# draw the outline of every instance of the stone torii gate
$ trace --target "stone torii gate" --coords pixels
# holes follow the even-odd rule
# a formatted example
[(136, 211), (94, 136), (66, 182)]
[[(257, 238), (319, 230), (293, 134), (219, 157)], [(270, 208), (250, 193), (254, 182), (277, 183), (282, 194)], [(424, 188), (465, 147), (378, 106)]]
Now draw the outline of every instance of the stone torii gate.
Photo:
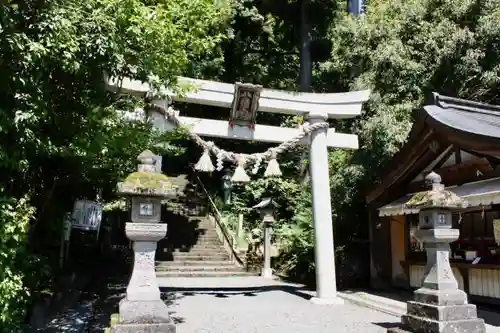
[[(303, 93), (280, 91), (241, 83), (231, 84), (180, 77), (177, 82), (182, 86), (191, 86), (197, 89), (180, 96), (169, 89), (162, 89), (157, 96), (166, 96), (173, 101), (236, 109), (234, 105), (239, 104), (243, 90), (254, 91), (248, 102), (256, 111), (304, 116), (311, 125), (326, 122), (329, 118), (338, 119), (352, 118), (360, 115), (363, 102), (367, 101), (370, 93), (368, 90), (343, 93)], [(342, 304), (342, 300), (337, 297), (335, 269), (335, 260), (327, 148), (358, 149), (358, 135), (337, 133), (334, 128), (319, 128), (311, 133), (309, 137), (302, 139), (301, 144), (310, 145), (310, 165), (315, 243), (315, 254), (317, 293), (311, 300), (317, 304)], [(279, 143), (288, 141), (300, 134), (300, 129), (261, 125), (251, 121), (244, 125), (226, 121), (179, 116), (179, 121), (190, 128), (191, 132), (200, 136)], [(153, 91), (148, 84), (125, 78), (121, 80), (105, 77), (106, 85), (109, 90), (141, 96), (146, 96)], [(152, 115), (154, 125), (163, 130), (171, 130), (175, 127), (167, 122), (164, 115)], [(168, 106), (168, 100), (156, 100), (154, 104)]]

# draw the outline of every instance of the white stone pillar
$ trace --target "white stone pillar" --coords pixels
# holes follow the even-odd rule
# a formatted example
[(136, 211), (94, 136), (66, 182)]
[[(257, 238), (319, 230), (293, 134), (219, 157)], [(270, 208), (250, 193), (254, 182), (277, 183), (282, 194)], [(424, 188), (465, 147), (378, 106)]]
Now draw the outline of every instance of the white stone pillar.
[(129, 223), (126, 223), (126, 234), (129, 239), (134, 242), (133, 248), (134, 252), (134, 263), (132, 275), (127, 288), (125, 298), (120, 301), (119, 306), (119, 323), (110, 328), (112, 333), (151, 332), (175, 333), (175, 326), (170, 320), (168, 308), (162, 300), (156, 277), (154, 264), (156, 245), (158, 241), (165, 237), (167, 230), (167, 225), (158, 223)]
[(264, 223), (264, 266), (261, 273), (261, 276), (265, 278), (272, 278), (271, 257), (271, 223), (265, 222)]
[[(312, 132), (310, 136), (310, 166), (312, 198), (312, 208), (314, 224), (315, 240), (316, 288), (317, 289), (316, 296), (311, 299), (312, 302), (318, 304), (343, 304), (343, 300), (337, 297), (333, 232), (328, 160), (327, 143), (327, 129), (323, 128)], [(327, 121), (328, 117), (326, 113), (309, 113), (308, 120), (310, 124)]]
[(243, 214), (240, 213), (238, 216), (238, 223), (237, 236), (238, 238), (242, 238), (243, 236), (243, 221), (244, 219)]

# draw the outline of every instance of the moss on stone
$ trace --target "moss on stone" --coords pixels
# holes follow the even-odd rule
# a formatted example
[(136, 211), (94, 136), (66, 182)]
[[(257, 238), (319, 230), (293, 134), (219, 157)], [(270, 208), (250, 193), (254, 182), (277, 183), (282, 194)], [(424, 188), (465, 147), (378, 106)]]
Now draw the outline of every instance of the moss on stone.
[(407, 206), (411, 206), (422, 203), (426, 198), (428, 195), (429, 191), (425, 191), (421, 192), (418, 192), (414, 194), (406, 204)]
[(103, 209), (105, 212), (116, 211), (128, 211), (127, 202), (124, 198), (121, 198), (105, 204), (104, 203)]
[(452, 208), (463, 207), (467, 206), (466, 202), (454, 193), (448, 190), (433, 190), (415, 193), (406, 204), (407, 207), (419, 208), (430, 207)]
[(136, 188), (141, 189), (155, 189), (159, 190), (164, 189), (166, 185), (169, 181), (168, 177), (161, 173), (149, 172), (133, 172), (126, 178), (124, 182), (124, 186)]
[(110, 326), (113, 326), (117, 324), (119, 320), (119, 314), (115, 313), (116, 314), (112, 314), (110, 318)]

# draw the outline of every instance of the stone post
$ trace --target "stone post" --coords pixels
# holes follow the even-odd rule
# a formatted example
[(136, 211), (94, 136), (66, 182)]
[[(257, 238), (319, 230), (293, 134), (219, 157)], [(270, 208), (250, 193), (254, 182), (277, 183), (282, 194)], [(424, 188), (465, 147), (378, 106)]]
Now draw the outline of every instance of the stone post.
[(441, 182), (441, 177), (433, 172), (426, 177), (426, 181), (432, 185), (431, 191), (416, 193), (407, 205), (412, 208), (419, 208), (419, 229), (415, 234), (424, 244), (427, 255), (427, 262), (425, 267), (422, 287), (414, 292), (414, 300), (407, 302), (407, 314), (402, 316), (402, 326), (388, 329), (388, 332), (397, 333), (407, 332), (438, 333), (482, 333), (486, 332), (484, 321), (477, 318), (476, 306), (468, 303), (466, 292), (459, 289), (449, 262), (450, 248), (449, 244), (459, 238), (459, 229), (452, 229), (452, 210), (466, 206), (466, 202), (452, 192), (445, 190)]
[(238, 214), (238, 221), (237, 234), (237, 238), (238, 240), (242, 239), (244, 235), (243, 234), (243, 222), (244, 218), (242, 213)]
[(233, 185), (232, 184), (230, 172), (229, 170), (226, 170), (224, 175), (222, 178), (222, 184), (224, 199), (224, 205), (226, 206), (230, 205), (231, 201), (231, 193)]
[(274, 218), (273, 221), (269, 221), (264, 220), (264, 265), (263, 269), (261, 273), (261, 276), (267, 278), (272, 278), (271, 257), (271, 228), (273, 222), (274, 222)]
[(175, 190), (168, 181), (166, 176), (158, 172), (154, 162), (155, 156), (149, 151), (144, 151), (139, 157), (138, 171), (130, 174), (124, 182), (119, 184), (119, 192), (131, 198), (131, 216), (132, 222), (126, 223), (126, 236), (133, 242), (134, 260), (133, 271), (126, 292), (126, 297), (119, 302), (119, 321), (111, 327), (111, 333), (135, 333), (139, 332), (156, 333), (173, 333), (177, 330), (170, 318), (167, 305), (161, 300), (160, 292), (155, 273), (155, 253), (158, 241), (165, 237), (167, 232), (167, 225), (160, 223), (161, 213), (161, 199), (173, 195)]
[(260, 213), (263, 218), (264, 232), (264, 265), (262, 269), (261, 276), (265, 278), (272, 278), (273, 276), (271, 265), (271, 235), (272, 225), (275, 221), (273, 214), (275, 208), (280, 206), (270, 198), (265, 198), (258, 204), (251, 208), (257, 209)]
[[(311, 178), (312, 204), (313, 218), (315, 238), (316, 290), (316, 296), (311, 299), (312, 302), (318, 304), (343, 304), (343, 300), (337, 297), (333, 227), (330, 190), (329, 175), (328, 153), (327, 148), (327, 129), (319, 129), (310, 134), (310, 157), (309, 161)], [(309, 113), (308, 120), (311, 124), (327, 121), (328, 117), (326, 113)]]

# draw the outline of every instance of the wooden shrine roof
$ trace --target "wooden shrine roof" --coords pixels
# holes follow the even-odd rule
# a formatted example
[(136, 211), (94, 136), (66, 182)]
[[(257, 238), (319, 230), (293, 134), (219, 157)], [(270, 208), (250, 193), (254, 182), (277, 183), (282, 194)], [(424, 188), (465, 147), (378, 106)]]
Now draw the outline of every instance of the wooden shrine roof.
[(435, 105), (425, 105), (423, 109), (429, 119), (427, 121), (433, 123), (434, 127), (442, 126), (444, 130), (456, 131), (460, 134), (477, 136), (477, 139), (484, 140), (490, 138), (495, 141), (500, 139), (500, 106), (497, 106), (434, 94), (435, 98)]
[(449, 145), (474, 152), (481, 156), (492, 157), (496, 159), (500, 158), (500, 106), (498, 106), (445, 96), (434, 93), (433, 104), (426, 105), (417, 111), (417, 116), (406, 143), (381, 172), (381, 183), (370, 191), (366, 197), (367, 203), (384, 202), (393, 197), (404, 195), (399, 188), (403, 185), (408, 183), (441, 154), (447, 154)]

